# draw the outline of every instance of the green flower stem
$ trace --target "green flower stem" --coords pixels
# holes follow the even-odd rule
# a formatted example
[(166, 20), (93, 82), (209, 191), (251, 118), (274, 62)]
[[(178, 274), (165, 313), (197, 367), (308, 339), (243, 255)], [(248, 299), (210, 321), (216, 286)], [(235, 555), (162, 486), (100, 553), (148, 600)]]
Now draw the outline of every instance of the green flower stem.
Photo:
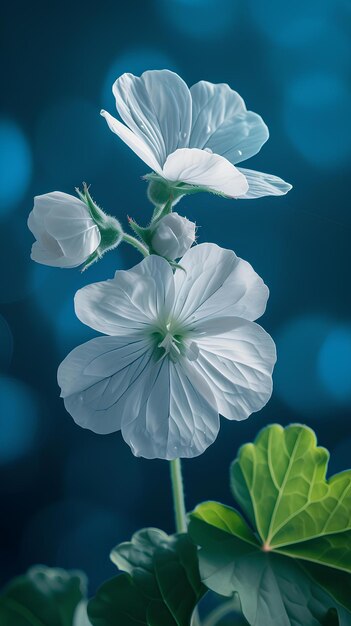
[(147, 247), (136, 238), (132, 236), (125, 233), (124, 232), (122, 239), (127, 243), (128, 243), (134, 247), (145, 257), (149, 255), (149, 251)]
[(171, 480), (173, 496), (174, 510), (175, 514), (176, 530), (179, 533), (187, 533), (187, 518), (185, 504), (183, 482), (181, 464), (180, 458), (170, 461)]
[[(176, 533), (186, 533), (188, 525), (185, 504), (184, 490), (181, 464), (181, 460), (178, 458), (170, 461), (170, 468), (173, 499), (175, 516), (176, 528)], [(201, 626), (201, 625), (197, 608), (194, 609), (191, 626)]]
[(153, 214), (151, 222), (153, 224), (157, 221), (159, 220), (166, 215), (172, 212), (172, 208), (175, 201), (175, 197), (171, 196), (164, 205), (158, 206), (160, 205), (156, 205)]
[[(188, 530), (188, 522), (185, 505), (184, 490), (181, 459), (175, 459), (170, 461), (171, 477), (174, 511), (177, 533), (186, 533)], [(198, 610), (195, 608), (191, 622), (191, 626), (201, 626)]]
[(169, 199), (165, 205), (164, 206), (162, 212), (162, 216), (166, 215), (170, 213), (171, 213), (173, 205), (175, 201), (175, 199), (173, 195), (171, 195)]
[(203, 623), (203, 626), (216, 626), (221, 619), (227, 615), (236, 612), (236, 607), (232, 599), (229, 601), (224, 603), (212, 611), (207, 617)]

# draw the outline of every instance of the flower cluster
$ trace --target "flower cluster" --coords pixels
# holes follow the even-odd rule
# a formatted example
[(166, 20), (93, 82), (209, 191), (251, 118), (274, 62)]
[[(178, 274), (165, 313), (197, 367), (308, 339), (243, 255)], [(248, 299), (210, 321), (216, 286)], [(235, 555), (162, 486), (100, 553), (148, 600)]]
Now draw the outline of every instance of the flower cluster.
[(276, 176), (237, 167), (238, 163), (256, 154), (268, 137), (268, 129), (259, 115), (247, 110), (243, 99), (227, 85), (201, 81), (189, 89), (180, 77), (167, 70), (145, 72), (140, 78), (125, 73), (112, 86), (118, 112), (124, 123), (101, 111), (109, 126), (153, 171), (145, 176), (148, 183), (148, 196), (154, 205), (153, 217), (146, 227), (129, 220), (134, 234), (126, 233), (117, 219), (106, 214), (93, 200), (86, 185), (76, 198), (58, 191), (37, 197), (27, 223), (36, 238), (31, 257), (39, 263), (63, 268), (86, 267), (123, 241), (134, 245), (145, 257), (139, 264), (127, 271), (118, 270), (112, 279), (90, 285), (78, 291), (75, 297), (75, 311), (79, 319), (102, 335), (73, 350), (58, 368), (58, 380), (66, 409), (80, 426), (102, 434), (120, 431), (135, 455), (152, 458), (172, 459), (200, 455), (215, 439), (219, 429), (219, 414), (230, 420), (242, 420), (265, 405), (272, 393), (272, 372), (276, 357), (274, 341), (255, 321), (264, 313), (269, 290), (250, 265), (230, 251), (209, 243), (195, 244), (196, 225), (172, 210), (182, 196), (208, 191), (232, 198), (252, 198), (285, 193), (292, 187)]

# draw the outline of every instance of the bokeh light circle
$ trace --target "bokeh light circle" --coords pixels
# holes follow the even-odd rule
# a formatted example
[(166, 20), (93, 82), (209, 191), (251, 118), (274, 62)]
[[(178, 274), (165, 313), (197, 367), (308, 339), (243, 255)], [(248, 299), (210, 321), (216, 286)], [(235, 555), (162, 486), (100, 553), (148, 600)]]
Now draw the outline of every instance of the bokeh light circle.
[(351, 156), (351, 144), (350, 140), (351, 132), (351, 86), (347, 80), (336, 74), (316, 72), (303, 75), (291, 81), (286, 90), (284, 117), (285, 130), (290, 140), (294, 146), (305, 159), (317, 166), (330, 169), (348, 163)]
[(333, 329), (327, 336), (324, 341), (319, 353), (318, 364), (318, 369), (321, 380), (331, 396), (341, 403), (351, 403), (351, 327), (341, 326)]
[(0, 376), (0, 464), (4, 464), (15, 461), (31, 451), (36, 442), (38, 427), (38, 405), (36, 397), (34, 393), (27, 385), (16, 379), (4, 376)]
[(232, 0), (158, 0), (158, 6), (162, 12), (169, 26), (189, 36), (206, 40), (220, 37), (233, 30), (236, 24), (235, 18), (238, 10), (238, 4)]
[(13, 121), (4, 119), (0, 119), (0, 219), (8, 214), (21, 200), (26, 191), (31, 178), (32, 166), (32, 158), (30, 148), (28, 142), (19, 126)]
[(257, 27), (274, 43), (284, 46), (298, 47), (305, 44), (310, 44), (317, 37), (327, 29), (333, 14), (333, 3), (328, 0), (294, 0), (294, 2), (283, 2), (280, 0), (269, 0), (267, 3), (262, 0), (250, 0), (251, 15)]

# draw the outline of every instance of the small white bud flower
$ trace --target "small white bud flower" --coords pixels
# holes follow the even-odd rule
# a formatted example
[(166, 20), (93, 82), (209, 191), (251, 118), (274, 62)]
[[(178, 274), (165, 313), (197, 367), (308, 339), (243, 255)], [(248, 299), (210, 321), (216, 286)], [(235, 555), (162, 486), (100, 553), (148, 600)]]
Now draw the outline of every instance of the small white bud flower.
[(34, 197), (34, 207), (28, 218), (28, 226), (36, 239), (32, 247), (31, 258), (38, 263), (55, 267), (68, 268), (76, 267), (84, 263), (99, 246), (101, 239), (100, 230), (92, 218), (86, 204), (81, 200), (68, 194), (58, 191)]
[(158, 254), (170, 260), (173, 260), (181, 257), (185, 254), (195, 241), (195, 235), (196, 225), (192, 222), (176, 213), (171, 213), (164, 216), (157, 224), (151, 242), (153, 250)]

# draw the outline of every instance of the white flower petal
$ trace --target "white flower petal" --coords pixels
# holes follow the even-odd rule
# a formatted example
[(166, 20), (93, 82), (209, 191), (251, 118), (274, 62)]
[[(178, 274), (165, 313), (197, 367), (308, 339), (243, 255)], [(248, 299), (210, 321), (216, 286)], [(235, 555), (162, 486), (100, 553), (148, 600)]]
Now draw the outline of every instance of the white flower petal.
[(134, 133), (146, 142), (149, 147), (157, 157), (158, 163), (162, 166), (168, 155), (177, 149), (188, 145), (191, 126), (191, 98), (189, 89), (183, 80), (176, 74), (168, 70), (154, 70), (145, 72), (139, 77), (127, 73), (122, 75), (113, 85), (113, 93), (116, 99), (116, 107), (123, 120)]
[[(94, 251), (99, 244), (100, 238), (100, 232), (98, 238), (94, 235), (90, 243), (84, 236), (74, 237), (72, 241), (70, 239), (70, 253), (66, 254), (63, 246), (44, 230), (38, 237), (38, 240), (33, 243), (31, 251), (31, 259), (39, 263), (54, 267), (69, 268), (74, 268), (79, 266), (90, 254), (89, 250)], [(87, 248), (83, 247), (86, 243)]]
[(172, 270), (167, 260), (155, 255), (146, 258), (132, 269), (125, 271), (117, 271), (113, 279), (89, 285), (78, 291), (75, 297), (75, 313), (82, 322), (100, 332), (111, 335), (124, 335), (131, 332), (145, 330), (151, 322), (167, 318), (174, 299), (174, 283)]
[(135, 455), (147, 458), (163, 458), (192, 457), (202, 453), (216, 438), (219, 426), (219, 419), (216, 401), (205, 378), (185, 363), (175, 364), (167, 359), (155, 362), (147, 341), (135, 338), (109, 337), (98, 337), (72, 351), (61, 364), (58, 373), (58, 381), (61, 386), (66, 408), (77, 424), (100, 434), (105, 434), (122, 429), (122, 434)]
[[(265, 309), (269, 293), (268, 289), (250, 264), (236, 256), (233, 251), (224, 249), (214, 244), (204, 243), (190, 249), (181, 260), (180, 264), (185, 270), (178, 269), (175, 274), (176, 299), (174, 309), (174, 315), (190, 323), (202, 321), (201, 332), (206, 332), (205, 324), (206, 320), (231, 316), (242, 317), (249, 320), (254, 320), (261, 316)], [(218, 326), (220, 333), (221, 323), (219, 319)], [(213, 328), (215, 322), (211, 322)]]
[(207, 81), (199, 81), (190, 88), (192, 100), (192, 126), (189, 147), (194, 147), (203, 148), (209, 138), (223, 123), (237, 115), (246, 111), (246, 107), (244, 101), (241, 96), (226, 84), (213, 84)]
[(259, 326), (252, 322), (237, 318), (237, 327), (218, 336), (204, 337), (197, 342), (200, 349), (198, 358), (194, 365), (207, 380), (215, 396), (220, 414), (229, 419), (239, 420), (246, 419), (250, 414), (259, 410), (268, 402), (272, 392), (272, 372), (276, 359), (276, 352), (274, 343), (270, 336)]
[[(28, 227), (37, 239), (40, 239), (40, 235), (47, 232), (46, 227), (46, 219), (51, 213), (54, 215), (59, 215), (63, 211), (65, 212), (66, 218), (70, 215), (76, 217), (89, 217), (87, 208), (83, 202), (76, 197), (66, 193), (57, 191), (56, 191), (40, 195), (34, 197), (34, 206), (28, 218)], [(67, 207), (69, 207), (68, 214), (67, 211)]]
[(248, 186), (246, 179), (227, 159), (216, 154), (195, 148), (190, 149), (186, 148), (182, 148), (177, 150), (168, 156), (163, 169), (162, 176), (169, 181), (179, 181), (194, 185), (206, 187), (230, 197), (237, 197), (246, 193)]
[(51, 266), (70, 268), (79, 266), (96, 250), (100, 243), (101, 239), (100, 231), (91, 217), (88, 209), (84, 202), (77, 198), (68, 194), (57, 191), (35, 197), (33, 209), (28, 218), (28, 227), (37, 239), (32, 247), (31, 258), (37, 262)]
[[(78, 259), (78, 265), (82, 262), (82, 258), (86, 258), (96, 250), (100, 243), (101, 239), (101, 235), (99, 229), (91, 217), (85, 204), (77, 198), (72, 197), (72, 201), (68, 200), (64, 202), (55, 200), (54, 199), (50, 207), (50, 201), (44, 200), (47, 205), (47, 211), (43, 217), (43, 222), (45, 226), (45, 236), (48, 235), (56, 241), (62, 250), (64, 257), (75, 260)], [(54, 194), (47, 194), (51, 196)]]
[(83, 232), (59, 240), (59, 244), (65, 257), (79, 260), (78, 261), (78, 265), (82, 263), (82, 259), (88, 258), (99, 246), (101, 239), (101, 235), (99, 230), (96, 225), (92, 225)]
[(247, 159), (257, 153), (269, 137), (268, 128), (259, 115), (247, 110), (244, 102), (238, 93), (234, 91), (226, 84), (213, 84), (206, 81), (201, 81), (191, 87), (193, 111), (192, 128), (189, 147), (208, 148), (235, 164)]
[(61, 395), (64, 399), (66, 408), (77, 424), (100, 434), (106, 434), (120, 430), (124, 409), (127, 403), (129, 412), (129, 402), (130, 390), (133, 383), (142, 373), (149, 363), (151, 356), (148, 341), (134, 337), (105, 337), (94, 339), (73, 350), (60, 365), (58, 372), (58, 382), (61, 388)]
[(132, 409), (126, 412), (122, 424), (122, 434), (135, 455), (147, 458), (160, 458), (169, 460), (181, 457), (191, 458), (200, 454), (216, 439), (219, 427), (219, 418), (215, 399), (208, 384), (203, 377), (185, 361), (177, 363), (165, 359), (144, 371), (144, 378), (140, 377), (130, 390)]
[(223, 123), (219, 129), (209, 138), (204, 147), (209, 148), (215, 153), (221, 155), (235, 165), (253, 156), (259, 152), (263, 144), (268, 140), (269, 136), (268, 128), (260, 116), (253, 112), (247, 111)]
[(34, 210), (32, 210), (28, 216), (27, 225), (29, 229), (37, 240), (39, 240), (40, 236), (45, 232), (43, 221), (44, 220), (38, 220), (34, 215)]
[(62, 240), (74, 236), (78, 236), (90, 228), (93, 228), (99, 232), (97, 227), (94, 221), (91, 217), (85, 204), (81, 203), (83, 206), (75, 205), (53, 203), (49, 212), (43, 218), (45, 225), (46, 231), (57, 240)]
[(41, 239), (33, 243), (31, 251), (31, 259), (39, 263), (54, 267), (60, 266), (63, 267), (72, 268), (80, 265), (76, 259), (66, 258), (63, 255), (63, 251), (57, 242), (52, 238), (47, 235), (46, 236), (42, 235)]
[(107, 112), (102, 109), (101, 114), (105, 119), (110, 129), (122, 139), (134, 152), (140, 158), (153, 170), (158, 173), (161, 173), (161, 167), (157, 160), (155, 151), (147, 145), (144, 139), (138, 136), (127, 127)]
[(67, 206), (72, 206), (72, 215), (83, 217), (87, 214), (87, 208), (84, 202), (77, 197), (60, 191), (56, 191), (38, 195), (34, 197), (34, 213), (41, 217), (52, 210), (55, 205), (58, 212), (66, 209)]
[(239, 198), (242, 199), (250, 199), (273, 195), (277, 196), (284, 195), (293, 187), (282, 179), (276, 176), (244, 168), (238, 168), (239, 171), (246, 177), (249, 187), (246, 193)]

